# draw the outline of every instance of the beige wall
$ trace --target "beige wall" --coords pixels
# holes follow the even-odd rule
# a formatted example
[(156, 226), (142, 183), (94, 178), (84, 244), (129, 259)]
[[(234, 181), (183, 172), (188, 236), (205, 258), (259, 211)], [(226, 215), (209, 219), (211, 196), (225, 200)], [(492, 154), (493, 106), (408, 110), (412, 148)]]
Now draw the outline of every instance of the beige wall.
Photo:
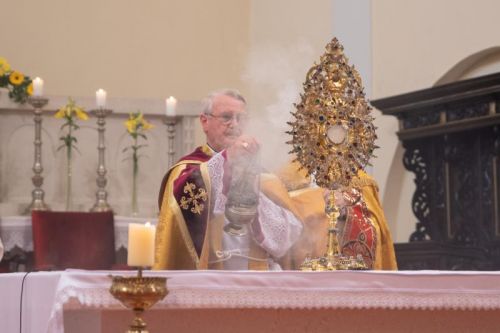
[[(20, 0), (2, 3), (3, 18), (0, 22), (0, 55), (8, 59), (12, 67), (32, 76), (41, 76), (45, 82), (45, 92), (51, 99), (51, 109), (57, 108), (55, 101), (65, 101), (65, 96), (81, 97), (76, 100), (91, 109), (94, 92), (99, 88), (107, 90), (110, 104), (116, 114), (135, 110), (139, 108), (151, 117), (163, 113), (162, 99), (171, 94), (179, 99), (179, 113), (184, 114), (196, 113), (197, 101), (209, 91), (220, 87), (235, 87), (249, 97), (251, 111), (259, 120), (259, 129), (253, 128), (271, 153), (279, 150), (282, 159), (286, 159), (288, 148), (284, 144), (285, 123), (309, 67), (318, 59), (331, 36), (331, 0), (318, 0), (312, 5), (304, 1), (266, 0), (197, 0), (139, 1), (107, 0), (72, 1), (54, 0), (44, 2)], [(32, 146), (28, 145), (21, 164), (25, 164), (23, 183), (25, 188), (18, 188), (20, 204), (29, 198), (31, 189), (30, 179)], [(49, 170), (63, 167), (56, 165), (49, 169), (49, 164), (63, 161), (49, 161), (50, 154), (45, 154), (46, 172), (45, 192), (52, 203), (61, 193), (61, 188), (51, 184)], [(157, 188), (149, 188), (143, 207), (154, 207)], [(115, 127), (109, 126), (107, 134), (111, 139), (124, 133), (120, 122)], [(81, 203), (78, 207), (87, 207), (93, 200), (93, 188), (80, 198)], [(114, 168), (115, 157), (109, 164), (109, 179), (116, 177), (115, 170), (123, 165), (120, 161)], [(152, 134), (163, 140), (167, 134), (160, 122)], [(5, 101), (5, 94), (0, 94), (0, 116), (9, 103)], [(166, 155), (143, 163), (161, 163), (164, 170)], [(90, 152), (94, 151), (95, 142), (86, 142), (82, 135), (79, 145), (90, 145)], [(197, 143), (203, 142), (203, 136), (198, 126), (195, 135)], [(49, 118), (44, 124), (51, 132), (56, 131)], [(112, 200), (115, 207), (120, 199), (115, 194)], [(108, 146), (108, 151), (118, 151), (119, 147)], [(14, 208), (5, 208), (3, 212), (12, 212)], [(91, 161), (89, 171), (95, 167)]]
[[(413, 1), (378, 0), (372, 2), (373, 14), (372, 18), (373, 26), (373, 99), (389, 96), (431, 87), (455, 65), (473, 54), (500, 44), (500, 22), (498, 18), (500, 3), (494, 0), (466, 1), (429, 0)], [(382, 116), (377, 123), (380, 149), (378, 154), (379, 158), (374, 161), (374, 174), (381, 186), (387, 219), (391, 222), (391, 229), (397, 241), (406, 241), (410, 232), (414, 229), (415, 218), (410, 209), (411, 197), (414, 190), (413, 175), (403, 169), (401, 160), (403, 152), (396, 139), (397, 123), (393, 117)], [(475, 72), (485, 74), (484, 70)]]
[(263, 144), (261, 161), (267, 168), (274, 169), (284, 165), (289, 159), (288, 152), (291, 148), (284, 143), (290, 139), (285, 133), (289, 128), (286, 123), (290, 118), (290, 111), (293, 111), (293, 103), (297, 102), (307, 72), (314, 62), (318, 62), (326, 44), (331, 38), (332, 0), (317, 0), (313, 2), (278, 0), (255, 0), (251, 2), (250, 14), (250, 48), (246, 60), (246, 64), (242, 77), (248, 88), (249, 106), (253, 122), (250, 130)]
[(173, 95), (182, 100), (196, 100), (205, 95), (208, 90), (223, 86), (241, 87), (240, 75), (244, 57), (248, 50), (249, 22), (249, 0), (213, 0), (208, 1), (176, 0), (161, 1), (99, 0), (73, 1), (60, 0), (40, 1), (32, 0), (2, 1), (2, 19), (0, 23), (0, 53), (10, 60), (12, 66), (32, 75), (42, 77), (45, 81), (47, 94), (81, 96), (92, 95), (101, 86), (112, 97), (162, 98)]

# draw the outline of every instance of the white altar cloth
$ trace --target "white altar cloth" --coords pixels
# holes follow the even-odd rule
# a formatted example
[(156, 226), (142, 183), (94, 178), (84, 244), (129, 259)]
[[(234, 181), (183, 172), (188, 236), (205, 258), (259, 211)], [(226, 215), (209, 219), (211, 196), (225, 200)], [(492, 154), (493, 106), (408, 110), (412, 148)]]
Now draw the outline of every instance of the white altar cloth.
[[(397, 272), (366, 271), (308, 272), (287, 271), (283, 272), (185, 271), (147, 271), (144, 275), (169, 277), (167, 284), (169, 293), (165, 299), (156, 305), (155, 309), (353, 309), (367, 312), (371, 309), (466, 310), (471, 311), (500, 310), (500, 272), (403, 271)], [(99, 309), (114, 310), (123, 308), (109, 293), (110, 280), (109, 275), (130, 275), (134, 272), (114, 272), (69, 270), (64, 272), (40, 272), (28, 274), (24, 285), (23, 302), (23, 332), (64, 332), (64, 314), (66, 310), (87, 309)], [(19, 332), (19, 296), (23, 273), (0, 274), (0, 323), (7, 323), (8, 332)]]

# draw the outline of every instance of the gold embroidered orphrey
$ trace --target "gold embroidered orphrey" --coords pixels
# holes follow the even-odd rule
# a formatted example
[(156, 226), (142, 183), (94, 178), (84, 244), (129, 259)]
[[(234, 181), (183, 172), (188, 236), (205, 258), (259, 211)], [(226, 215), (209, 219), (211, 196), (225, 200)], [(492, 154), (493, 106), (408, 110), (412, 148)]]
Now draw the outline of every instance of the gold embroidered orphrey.
[(190, 209), (191, 212), (195, 214), (201, 214), (205, 206), (203, 202), (207, 201), (207, 191), (203, 188), (197, 188), (194, 183), (187, 182), (183, 190), (184, 193), (188, 194), (188, 197), (182, 196), (180, 201), (180, 205), (182, 209), (186, 210)]

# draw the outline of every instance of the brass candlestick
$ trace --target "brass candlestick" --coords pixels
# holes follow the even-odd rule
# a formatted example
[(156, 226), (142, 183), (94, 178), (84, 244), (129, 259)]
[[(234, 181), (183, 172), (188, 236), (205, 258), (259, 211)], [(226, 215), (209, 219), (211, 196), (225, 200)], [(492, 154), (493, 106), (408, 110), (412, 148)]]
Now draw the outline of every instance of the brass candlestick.
[(46, 210), (50, 210), (49, 206), (44, 202), (44, 192), (42, 188), (43, 180), (42, 171), (43, 173), (42, 158), (42, 141), (41, 137), (42, 123), (42, 109), (48, 102), (47, 98), (33, 96), (28, 98), (28, 102), (34, 109), (35, 136), (34, 139), (34, 163), (32, 169), (34, 173), (32, 180), (34, 187), (35, 187), (32, 192), (32, 201), (25, 211), (26, 214), (30, 214), (32, 210), (38, 210), (42, 211)]
[(168, 293), (166, 282), (167, 278), (161, 277), (142, 277), (142, 268), (139, 268), (137, 277), (133, 277), (111, 276), (112, 282), (110, 289), (110, 293), (126, 307), (133, 310), (135, 316), (127, 333), (148, 333), (147, 326), (142, 316), (145, 311), (164, 298)]
[(102, 212), (111, 211), (112, 209), (107, 201), (107, 192), (105, 188), (107, 183), (106, 175), (107, 171), (105, 165), (105, 142), (104, 138), (105, 128), (105, 117), (112, 113), (112, 110), (100, 108), (90, 112), (97, 116), (98, 134), (98, 160), (97, 177), (96, 181), (98, 188), (96, 195), (96, 201), (94, 205), (89, 211), (96, 212)]

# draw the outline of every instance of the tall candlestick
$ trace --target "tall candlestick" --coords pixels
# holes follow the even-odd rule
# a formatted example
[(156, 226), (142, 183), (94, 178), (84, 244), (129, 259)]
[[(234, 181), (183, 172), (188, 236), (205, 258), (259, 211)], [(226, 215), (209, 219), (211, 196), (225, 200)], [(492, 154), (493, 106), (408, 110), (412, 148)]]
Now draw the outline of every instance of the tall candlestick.
[(127, 264), (130, 266), (146, 267), (154, 265), (154, 253), (155, 231), (156, 228), (148, 222), (144, 225), (135, 223), (129, 223), (128, 242), (128, 253)]
[(166, 99), (166, 116), (169, 117), (169, 116), (172, 117), (176, 115), (176, 108), (177, 100), (172, 96), (170, 96), (170, 97)]
[(107, 92), (102, 89), (100, 89), (96, 91), (96, 103), (99, 108), (104, 108), (106, 104), (106, 98)]
[(177, 116), (166, 116), (163, 121), (167, 126), (168, 148), (168, 159), (167, 164), (169, 167), (173, 165), (175, 161), (174, 159), (175, 151), (174, 146), (174, 142), (176, 131), (175, 129), (177, 121), (179, 117)]
[(37, 97), (41, 97), (43, 94), (43, 81), (41, 78), (37, 77), (33, 80), (33, 96)]
[(35, 187), (32, 192), (32, 201), (24, 213), (30, 215), (32, 210), (50, 210), (49, 206), (44, 201), (44, 191), (42, 188), (43, 180), (42, 171), (43, 173), (42, 158), (42, 139), (41, 135), (42, 129), (42, 109), (48, 102), (48, 98), (38, 97), (29, 97), (28, 102), (34, 107), (34, 127), (35, 131), (34, 146), (34, 163), (32, 169), (34, 173), (32, 180), (34, 187)]
[(105, 137), (104, 139), (105, 131), (105, 126), (106, 122), (105, 119), (108, 115), (112, 113), (112, 110), (106, 109), (101, 107), (100, 109), (90, 111), (97, 116), (98, 134), (98, 161), (97, 174), (98, 176), (96, 181), (98, 188), (96, 195), (96, 202), (90, 211), (96, 212), (111, 211), (112, 209), (107, 201), (107, 192), (105, 188), (107, 183), (106, 175), (107, 171), (105, 165)]

